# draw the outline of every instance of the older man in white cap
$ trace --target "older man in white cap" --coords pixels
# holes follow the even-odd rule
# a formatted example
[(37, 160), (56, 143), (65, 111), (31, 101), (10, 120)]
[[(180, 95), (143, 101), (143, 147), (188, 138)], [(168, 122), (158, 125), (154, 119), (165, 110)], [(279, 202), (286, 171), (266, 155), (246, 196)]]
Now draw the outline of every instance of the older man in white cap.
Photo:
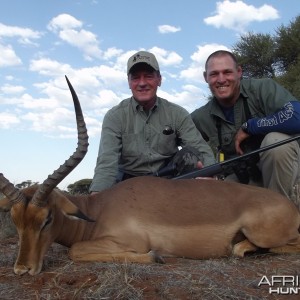
[[(128, 83), (132, 93), (132, 97), (124, 100), (108, 111), (104, 118), (98, 156), (93, 180), (89, 192), (97, 192), (108, 188), (118, 182), (132, 177), (150, 175), (155, 173), (162, 168), (171, 163), (177, 167), (173, 175), (178, 175), (197, 167), (206, 166), (215, 163), (214, 155), (195, 126), (188, 112), (183, 108), (177, 105), (157, 96), (157, 90), (162, 81), (159, 66), (155, 56), (151, 53), (146, 51), (140, 51), (129, 58), (127, 66)], [(186, 151), (178, 150), (179, 145)]]

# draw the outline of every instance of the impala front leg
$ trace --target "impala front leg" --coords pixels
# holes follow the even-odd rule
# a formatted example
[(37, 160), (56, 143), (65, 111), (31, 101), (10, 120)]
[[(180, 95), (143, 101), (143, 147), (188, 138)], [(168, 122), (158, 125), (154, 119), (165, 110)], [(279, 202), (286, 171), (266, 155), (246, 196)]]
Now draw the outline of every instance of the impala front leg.
[(69, 257), (74, 261), (81, 261), (85, 262), (89, 261), (108, 262), (126, 262), (145, 263), (145, 264), (154, 262), (161, 263), (165, 263), (164, 259), (154, 251), (150, 250), (144, 253), (139, 253), (133, 249), (124, 248), (120, 245), (110, 240), (98, 240), (94, 241), (87, 241), (75, 243), (70, 249), (69, 253)]
[(233, 248), (232, 252), (233, 256), (242, 257), (244, 257), (245, 253), (248, 252), (254, 252), (259, 248), (256, 246), (247, 239), (244, 240), (234, 245)]

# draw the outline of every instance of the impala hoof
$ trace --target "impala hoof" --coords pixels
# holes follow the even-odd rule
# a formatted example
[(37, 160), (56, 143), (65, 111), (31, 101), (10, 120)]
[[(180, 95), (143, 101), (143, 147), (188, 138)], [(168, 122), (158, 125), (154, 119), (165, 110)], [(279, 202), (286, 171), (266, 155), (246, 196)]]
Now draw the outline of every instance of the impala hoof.
[(165, 264), (165, 261), (162, 256), (159, 255), (156, 251), (152, 250), (150, 251), (149, 252), (149, 253), (152, 257), (154, 262), (162, 264)]

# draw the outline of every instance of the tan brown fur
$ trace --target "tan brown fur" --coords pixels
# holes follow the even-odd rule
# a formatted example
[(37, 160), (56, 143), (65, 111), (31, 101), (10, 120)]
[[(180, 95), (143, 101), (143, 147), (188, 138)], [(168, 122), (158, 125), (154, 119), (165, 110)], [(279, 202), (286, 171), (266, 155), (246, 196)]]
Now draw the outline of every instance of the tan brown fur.
[[(28, 272), (33, 275), (41, 272), (43, 256), (54, 241), (70, 247), (70, 257), (76, 261), (127, 261), (143, 263), (162, 262), (164, 256), (185, 257), (195, 259), (206, 259), (233, 255), (244, 256), (245, 252), (254, 251), (258, 248), (272, 248), (271, 251), (282, 253), (300, 253), (300, 241), (299, 234), (300, 218), (298, 210), (290, 200), (270, 190), (240, 184), (210, 180), (171, 180), (152, 177), (139, 177), (122, 182), (107, 190), (95, 195), (74, 197), (57, 190), (52, 191), (47, 200), (47, 205), (42, 207), (21, 203), (13, 205), (11, 212), (20, 237), (20, 251), (14, 269), (17, 274)], [(29, 188), (22, 191), (28, 199), (36, 188)], [(96, 222), (89, 222), (79, 219), (82, 213)], [(49, 224), (43, 229), (47, 219)]]

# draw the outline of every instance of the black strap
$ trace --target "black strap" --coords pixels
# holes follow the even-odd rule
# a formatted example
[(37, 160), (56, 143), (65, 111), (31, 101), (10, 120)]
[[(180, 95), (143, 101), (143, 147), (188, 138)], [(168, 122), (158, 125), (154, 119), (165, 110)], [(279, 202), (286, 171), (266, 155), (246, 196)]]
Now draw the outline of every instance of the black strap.
[(246, 116), (246, 121), (250, 119), (251, 119), (252, 116), (251, 115), (247, 100), (247, 98), (244, 98), (243, 101), (244, 109)]
[[(218, 150), (221, 150), (222, 148), (222, 138), (221, 125), (222, 123), (220, 118), (219, 117), (215, 117), (216, 119), (216, 125), (218, 133), (218, 137), (219, 143)], [(247, 100), (247, 98), (244, 98), (243, 100), (243, 104), (246, 117), (246, 121), (250, 119), (251, 119), (252, 116), (251, 115)]]
[(216, 117), (216, 125), (218, 133), (218, 135), (219, 145), (217, 150), (220, 151), (222, 148), (222, 140), (221, 125), (221, 119), (218, 117)]

